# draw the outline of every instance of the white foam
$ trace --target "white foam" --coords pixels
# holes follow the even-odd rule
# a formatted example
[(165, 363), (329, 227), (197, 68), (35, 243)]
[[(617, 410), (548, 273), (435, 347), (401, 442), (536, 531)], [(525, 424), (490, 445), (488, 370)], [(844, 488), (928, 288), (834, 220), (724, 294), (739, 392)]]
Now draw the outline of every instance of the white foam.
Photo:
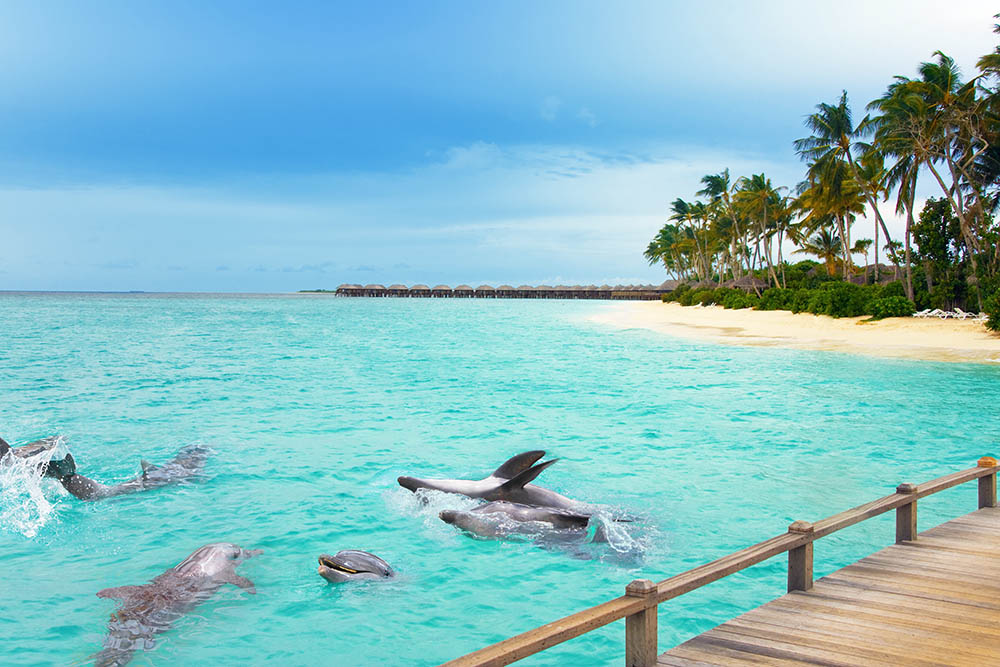
[(33, 538), (52, 516), (56, 508), (46, 497), (42, 489), (44, 468), (58, 447), (48, 450), (26, 459), (15, 456), (9, 451), (0, 461), (0, 531), (19, 533), (29, 538)]

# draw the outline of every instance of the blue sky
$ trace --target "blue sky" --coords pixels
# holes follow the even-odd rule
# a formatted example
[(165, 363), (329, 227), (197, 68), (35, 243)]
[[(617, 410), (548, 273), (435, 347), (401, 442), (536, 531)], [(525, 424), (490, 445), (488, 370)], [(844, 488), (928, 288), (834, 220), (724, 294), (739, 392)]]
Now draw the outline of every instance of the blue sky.
[(735, 176), (764, 171), (778, 184), (792, 186), (803, 174), (790, 142), (803, 135), (802, 119), (816, 105), (847, 89), (858, 111), (897, 74), (909, 75), (938, 48), (953, 56), (966, 73), (995, 43), (989, 2), (901, 2), (718, 2), (709, 4), (672, 2), (333, 3), (119, 2), (5, 2), (0, 15), (0, 289), (211, 291), (287, 291), (345, 283), (534, 283), (660, 282), (663, 270), (647, 266), (640, 254), (677, 196), (694, 197), (700, 176), (729, 167)]

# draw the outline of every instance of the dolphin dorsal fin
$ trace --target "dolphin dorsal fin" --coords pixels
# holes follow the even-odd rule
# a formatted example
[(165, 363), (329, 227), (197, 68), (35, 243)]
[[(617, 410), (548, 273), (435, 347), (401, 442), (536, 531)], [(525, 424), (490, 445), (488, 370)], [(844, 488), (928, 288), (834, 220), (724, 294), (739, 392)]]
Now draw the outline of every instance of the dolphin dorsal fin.
[(143, 472), (147, 472), (152, 469), (156, 469), (154, 465), (145, 459), (141, 459), (140, 463), (141, 469), (142, 467)]
[(552, 459), (523, 471), (503, 484), (499, 489), (504, 492), (509, 492), (520, 489), (533, 480), (545, 469), (560, 459)]
[(518, 454), (512, 457), (505, 462), (492, 473), (493, 477), (510, 480), (527, 470), (545, 455), (545, 450), (533, 450)]
[(135, 594), (143, 588), (141, 586), (130, 585), (103, 589), (96, 594), (98, 598), (118, 599), (125, 600)]

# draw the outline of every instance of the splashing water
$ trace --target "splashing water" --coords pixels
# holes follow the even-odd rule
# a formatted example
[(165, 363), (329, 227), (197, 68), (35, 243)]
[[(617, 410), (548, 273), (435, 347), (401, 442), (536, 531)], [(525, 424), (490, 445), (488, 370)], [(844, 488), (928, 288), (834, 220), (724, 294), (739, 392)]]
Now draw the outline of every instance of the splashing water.
[(57, 448), (53, 448), (27, 458), (20, 458), (9, 451), (0, 461), (0, 531), (19, 533), (29, 538), (34, 537), (50, 518), (56, 508), (45, 496), (42, 486), (42, 481), (45, 467)]

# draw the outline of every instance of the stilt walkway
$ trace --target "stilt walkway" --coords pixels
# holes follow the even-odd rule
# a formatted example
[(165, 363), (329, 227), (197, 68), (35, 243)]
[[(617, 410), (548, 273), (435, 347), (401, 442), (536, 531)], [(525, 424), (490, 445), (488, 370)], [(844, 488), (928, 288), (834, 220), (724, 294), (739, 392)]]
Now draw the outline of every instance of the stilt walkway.
[(1000, 508), (984, 508), (920, 534), (918, 539), (893, 545), (816, 581), (810, 590), (792, 592), (715, 628), (661, 655), (656, 664), (673, 666), (774, 664), (779, 665), (975, 665), (1000, 664)]
[[(895, 493), (813, 523), (796, 520), (787, 532), (657, 583), (643, 579), (627, 584), (625, 595), (510, 638), (445, 664), (449, 667), (493, 667), (511, 663), (625, 618), (625, 666), (766, 664), (771, 665), (1000, 665), (1000, 511), (997, 507), (997, 460), (984, 456), (975, 468), (956, 472), (922, 484), (900, 484)], [(658, 656), (657, 647), (658, 605), (785, 552), (788, 556), (787, 594)], [(844, 528), (895, 509), (896, 517), (895, 544), (813, 583), (813, 543)], [(917, 535), (917, 500), (977, 479), (979, 510)]]

